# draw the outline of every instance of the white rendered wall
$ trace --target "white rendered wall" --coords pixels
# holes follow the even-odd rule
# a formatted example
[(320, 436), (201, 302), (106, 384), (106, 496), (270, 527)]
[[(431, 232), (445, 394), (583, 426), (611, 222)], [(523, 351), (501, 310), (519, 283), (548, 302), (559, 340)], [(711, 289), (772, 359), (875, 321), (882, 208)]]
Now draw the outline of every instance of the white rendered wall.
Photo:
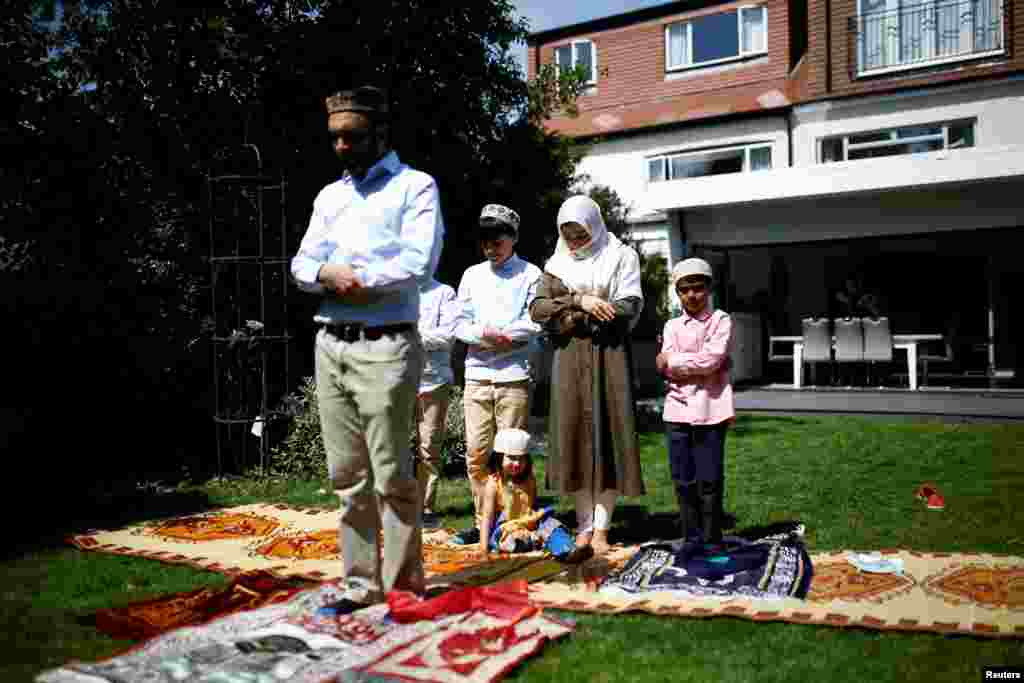
[(707, 148), (760, 143), (771, 143), (773, 167), (787, 166), (789, 152), (786, 117), (778, 115), (740, 121), (694, 126), (674, 130), (635, 134), (599, 141), (592, 144), (578, 166), (578, 173), (588, 175), (590, 183), (608, 186), (615, 190), (631, 210), (630, 219), (638, 219), (658, 210), (645, 202), (647, 186), (647, 158), (665, 153), (693, 151)]
[(728, 246), (806, 242), (873, 236), (906, 235), (945, 231), (1014, 227), (1024, 223), (1024, 179), (918, 190), (902, 190), (843, 197), (823, 197), (685, 210), (684, 221), (687, 243)]
[(630, 239), (643, 255), (647, 257), (657, 255), (663, 257), (667, 263), (671, 263), (669, 232), (670, 223), (666, 222), (647, 224), (642, 224), (638, 227), (634, 227), (630, 232)]
[(1011, 79), (995, 83), (985, 82), (950, 87), (919, 93), (910, 92), (809, 104), (793, 107), (793, 150), (795, 166), (817, 165), (820, 139), (830, 136), (975, 118), (975, 147), (987, 147), (1024, 144), (1024, 79)]

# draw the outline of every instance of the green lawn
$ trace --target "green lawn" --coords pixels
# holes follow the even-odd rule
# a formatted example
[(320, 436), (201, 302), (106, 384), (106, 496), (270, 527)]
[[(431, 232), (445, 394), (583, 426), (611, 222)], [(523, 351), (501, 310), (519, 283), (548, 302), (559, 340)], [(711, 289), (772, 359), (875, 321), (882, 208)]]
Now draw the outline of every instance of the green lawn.
[[(788, 518), (805, 522), (809, 550), (903, 548), (927, 551), (987, 551), (1024, 555), (1024, 425), (962, 425), (837, 417), (742, 417), (727, 439), (727, 509), (742, 527)], [(983, 665), (1024, 665), (1024, 642), (929, 634), (899, 634), (774, 623), (760, 624), (729, 618), (703, 620), (634, 615), (606, 616), (562, 613), (578, 622), (574, 636), (555, 644), (511, 674), (511, 681), (788, 681), (841, 676), (843, 680), (888, 681), (978, 681)], [(37, 672), (75, 658), (98, 659), (130, 644), (104, 638), (90, 624), (89, 615), (98, 608), (226, 581), (219, 575), (154, 562), (53, 547), (6, 561), (0, 624), (8, 640), (0, 666), (0, 681), (28, 681)], [(181, 489), (148, 502), (149, 513), (134, 518), (198, 511), (209, 505), (234, 505), (260, 501), (335, 506), (320, 482), (234, 480)], [(632, 541), (667, 533), (674, 504), (661, 433), (641, 435), (647, 496), (622, 502), (611, 540)], [(465, 480), (444, 480), (439, 503), (448, 525), (459, 528), (471, 522), (470, 497)], [(928, 511), (912, 494), (922, 481), (935, 482), (947, 498), (944, 512)], [(571, 501), (559, 501), (560, 511), (571, 513)], [(534, 465), (543, 472), (542, 457)]]

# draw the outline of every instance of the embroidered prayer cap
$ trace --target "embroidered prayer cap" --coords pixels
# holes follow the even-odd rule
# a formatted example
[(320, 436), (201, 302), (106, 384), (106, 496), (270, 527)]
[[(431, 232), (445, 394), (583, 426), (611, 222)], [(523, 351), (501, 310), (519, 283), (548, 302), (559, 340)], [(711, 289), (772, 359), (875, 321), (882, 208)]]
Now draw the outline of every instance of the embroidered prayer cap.
[(502, 429), (497, 432), (494, 443), (494, 451), (500, 453), (508, 455), (525, 455), (529, 453), (529, 447), (531, 436), (527, 431), (520, 429), (513, 429)]
[(385, 90), (372, 86), (366, 85), (350, 90), (344, 90), (327, 97), (325, 102), (328, 114), (352, 111), (377, 116), (386, 116), (389, 111), (388, 94)]
[(673, 288), (675, 288), (678, 282), (685, 278), (695, 276), (703, 276), (709, 280), (713, 280), (711, 266), (704, 260), (700, 258), (688, 258), (676, 264), (672, 271), (671, 279)]
[(488, 204), (483, 207), (478, 222), (481, 229), (485, 231), (494, 232), (504, 232), (509, 233), (513, 236), (517, 236), (520, 223), (520, 218), (517, 212), (505, 206), (498, 204)]

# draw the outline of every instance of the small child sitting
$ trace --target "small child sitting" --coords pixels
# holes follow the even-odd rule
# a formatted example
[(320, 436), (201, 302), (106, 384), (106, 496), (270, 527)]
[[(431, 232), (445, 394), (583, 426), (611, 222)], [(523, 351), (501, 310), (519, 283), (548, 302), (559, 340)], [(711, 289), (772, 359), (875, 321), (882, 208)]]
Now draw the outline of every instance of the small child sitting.
[(545, 549), (560, 561), (572, 563), (582, 562), (594, 553), (589, 546), (576, 547), (574, 539), (555, 517), (551, 507), (535, 510), (537, 484), (533, 473), (532, 460), (529, 450), (530, 433), (520, 429), (502, 429), (497, 432), (489, 464), (490, 474), (485, 485), (480, 533), (480, 552), (485, 555), (492, 551), (515, 553)]

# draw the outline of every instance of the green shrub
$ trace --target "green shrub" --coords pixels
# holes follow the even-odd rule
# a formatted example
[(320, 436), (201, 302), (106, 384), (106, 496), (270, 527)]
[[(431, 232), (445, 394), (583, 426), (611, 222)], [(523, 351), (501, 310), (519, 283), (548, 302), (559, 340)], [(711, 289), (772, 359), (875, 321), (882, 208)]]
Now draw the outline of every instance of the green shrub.
[(288, 434), (282, 443), (271, 449), (269, 468), (273, 474), (280, 474), (308, 479), (325, 479), (327, 475), (326, 456), (321, 434), (319, 412), (314, 379), (308, 376), (303, 382), (298, 393), (289, 397), (286, 402), (293, 417)]
[(443, 471), (461, 471), (465, 464), (466, 447), (465, 428), (465, 421), (463, 405), (463, 390), (461, 386), (452, 385), (450, 399), (445, 422), (445, 437), (442, 445), (441, 454)]
[[(269, 473), (309, 479), (323, 479), (327, 477), (326, 457), (321, 434), (319, 413), (314, 380), (309, 376), (304, 381), (298, 393), (289, 397), (285, 402), (289, 413), (293, 415), (291, 427), (283, 442), (271, 450)], [(445, 423), (445, 435), (441, 453), (444, 472), (463, 467), (465, 458), (465, 426), (461, 387), (453, 386)], [(411, 424), (410, 435), (411, 446), (415, 449), (417, 429)]]

